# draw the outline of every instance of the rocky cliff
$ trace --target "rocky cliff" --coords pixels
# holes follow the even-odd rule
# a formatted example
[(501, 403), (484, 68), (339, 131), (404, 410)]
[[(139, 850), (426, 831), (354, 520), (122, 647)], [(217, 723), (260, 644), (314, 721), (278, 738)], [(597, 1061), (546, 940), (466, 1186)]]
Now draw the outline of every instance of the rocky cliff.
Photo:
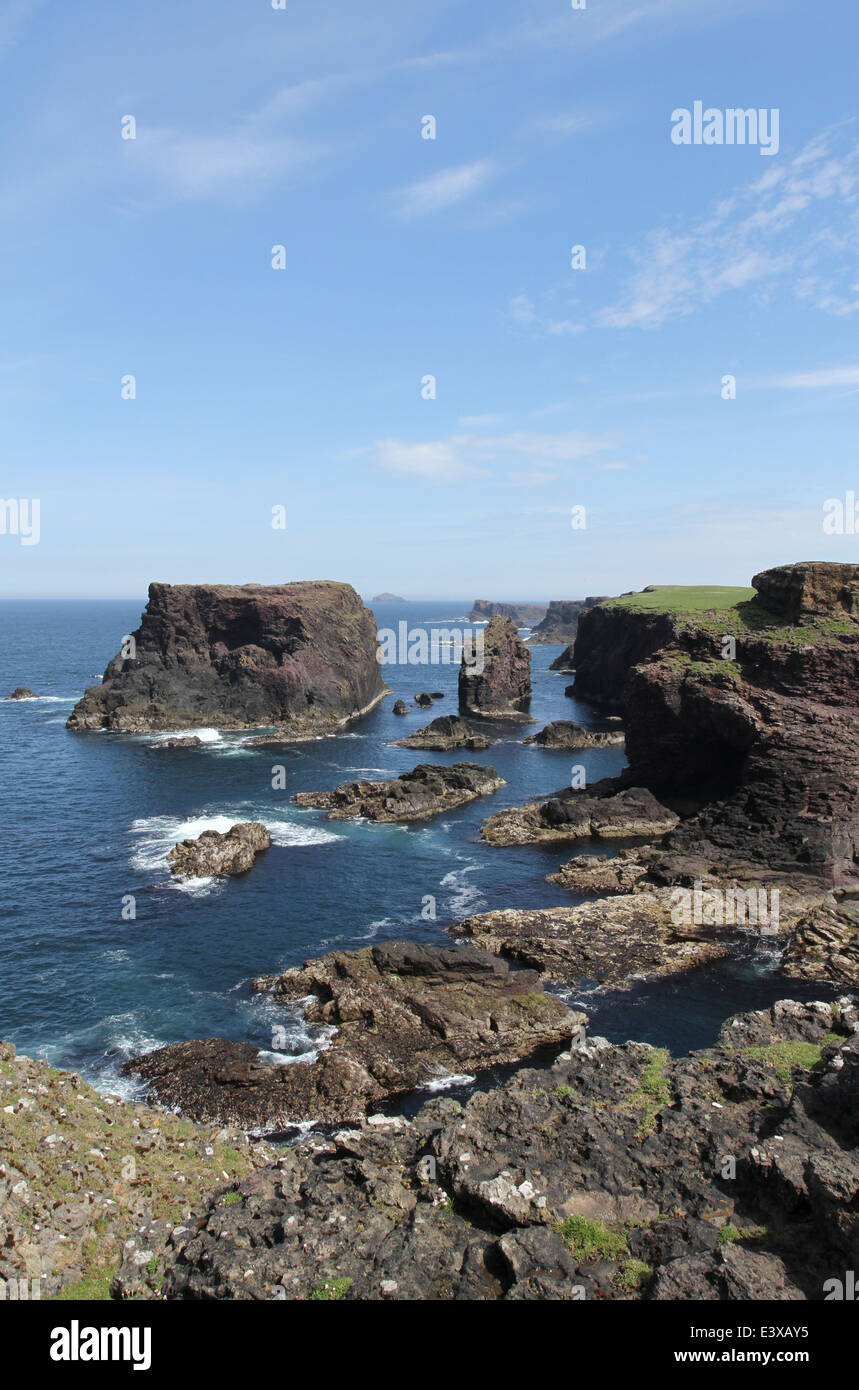
[[(472, 660), (469, 664), (464, 651), (459, 677), (459, 709), (461, 714), (477, 717), (505, 717), (522, 718), (528, 708), (531, 696), (530, 653), (520, 637), (513, 619), (496, 616), (490, 620), (482, 635), (482, 670), (478, 669), (479, 662)], [(481, 656), (477, 650), (471, 657)]]
[(579, 620), (583, 613), (604, 602), (604, 596), (597, 596), (574, 601), (551, 601), (544, 618), (534, 630), (530, 639), (532, 644), (572, 643), (576, 638)]
[(472, 622), (490, 619), (494, 616), (510, 617), (520, 626), (540, 623), (547, 613), (547, 605), (524, 603), (506, 603), (477, 599), (468, 615), (468, 621)]
[(576, 644), (576, 692), (624, 708), (629, 766), (623, 778), (630, 785), (648, 787), (664, 801), (688, 799), (697, 810), (665, 842), (672, 852), (704, 854), (713, 859), (751, 860), (781, 869), (797, 868), (841, 887), (855, 882), (859, 872), (859, 723), (855, 710), (859, 674), (859, 566), (809, 563), (780, 567), (754, 577), (755, 598), (720, 610), (684, 611), (676, 602), (670, 612), (639, 611), (618, 601), (586, 616)]
[(329, 729), (372, 707), (387, 692), (376, 656), (376, 621), (348, 584), (322, 581), (269, 586), (184, 585), (152, 584), (141, 625), (106, 668), (102, 685), (89, 688), (69, 717), (67, 728), (136, 732), (206, 726), (227, 727), (278, 726), (298, 737)]

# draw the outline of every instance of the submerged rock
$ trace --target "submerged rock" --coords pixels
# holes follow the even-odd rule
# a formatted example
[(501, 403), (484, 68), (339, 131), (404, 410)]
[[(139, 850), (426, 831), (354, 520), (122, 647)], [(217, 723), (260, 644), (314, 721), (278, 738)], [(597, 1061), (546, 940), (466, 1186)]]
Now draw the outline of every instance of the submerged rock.
[(193, 747), (200, 747), (204, 746), (204, 741), (196, 736), (191, 735), (187, 736), (173, 737), (157, 741), (152, 746), (156, 749), (170, 750)]
[(150, 1226), (142, 1231), (165, 1271), (163, 1288), (131, 1250), (120, 1274), (138, 1297), (242, 1299), (451, 1300), (824, 1299), (832, 1277), (855, 1267), (859, 1236), (859, 1039), (856, 1005), (846, 998), (836, 1006), (782, 1001), (771, 1008), (727, 1020), (714, 1046), (680, 1058), (633, 1041), (616, 1047), (594, 1038), (545, 1069), (524, 1069), (490, 1092), (475, 1092), (463, 1106), (450, 1099), (430, 1100), (415, 1117), (314, 1138), (283, 1152), (279, 1162), (220, 1188), (200, 1207), (199, 1217), (166, 1238)]
[(331, 1123), (357, 1119), (387, 1098), (454, 1074), (470, 1072), (524, 1055), (546, 1044), (560, 1045), (583, 1036), (584, 1016), (569, 1010), (557, 997), (545, 994), (536, 976), (530, 971), (513, 971), (503, 962), (474, 947), (436, 947), (397, 942), (352, 952), (336, 952), (278, 976), (261, 977), (254, 986), (278, 1000), (302, 1003), (308, 1023), (337, 1028), (315, 1060), (279, 1065), (261, 1059), (252, 1045), (213, 1038), (161, 1048), (129, 1063), (126, 1069), (148, 1081), (159, 1100), (192, 1116), (269, 1129), (307, 1120)]
[[(531, 696), (530, 653), (519, 635), (515, 624), (511, 619), (498, 616), (491, 618), (482, 635), (482, 654), (479, 647), (475, 653), (463, 652), (458, 685), (460, 714), (486, 718), (526, 718)], [(477, 671), (474, 657), (482, 655), (482, 671)]]
[(523, 806), (499, 811), (482, 824), (480, 835), (485, 842), (497, 846), (505, 846), (590, 838), (611, 839), (640, 836), (650, 838), (666, 834), (678, 824), (679, 817), (672, 811), (661, 805), (649, 791), (643, 788), (630, 788), (614, 793), (614, 783), (608, 781), (609, 792), (600, 794), (602, 784), (596, 783), (588, 792), (564, 789), (551, 798), (529, 802)]
[(173, 875), (185, 877), (236, 876), (245, 873), (253, 866), (256, 856), (271, 846), (271, 837), (265, 826), (260, 822), (236, 823), (225, 833), (212, 830), (203, 831), (197, 839), (185, 839), (171, 849), (167, 857)]
[(66, 725), (73, 730), (106, 729), (116, 732), (140, 732), (213, 726), (220, 727), (280, 726), (285, 734), (302, 737), (330, 731), (373, 707), (388, 691), (381, 678), (375, 620), (350, 585), (319, 581), (270, 586), (190, 585), (152, 584), (140, 628), (126, 640), (122, 652), (109, 663), (101, 685), (90, 687), (75, 707)]
[(526, 738), (523, 742), (552, 749), (565, 750), (588, 749), (624, 745), (624, 734), (621, 730), (602, 731), (590, 730), (572, 721), (559, 720), (550, 723), (537, 733)]
[(455, 749), (484, 750), (492, 745), (492, 740), (471, 728), (466, 721), (455, 716), (440, 716), (435, 719), (425, 728), (394, 742), (393, 746), (397, 746), (434, 751), (446, 751)]
[(433, 697), (428, 693), (425, 692), (415, 695), (415, 703), (422, 708), (430, 708), (433, 704)]
[(296, 804), (328, 810), (328, 820), (361, 817), (380, 822), (402, 822), (423, 820), (472, 801), (495, 791), (505, 784), (493, 767), (471, 763), (455, 763), (448, 767), (422, 764), (394, 779), (380, 782), (360, 781), (345, 783), (332, 791), (296, 793)]

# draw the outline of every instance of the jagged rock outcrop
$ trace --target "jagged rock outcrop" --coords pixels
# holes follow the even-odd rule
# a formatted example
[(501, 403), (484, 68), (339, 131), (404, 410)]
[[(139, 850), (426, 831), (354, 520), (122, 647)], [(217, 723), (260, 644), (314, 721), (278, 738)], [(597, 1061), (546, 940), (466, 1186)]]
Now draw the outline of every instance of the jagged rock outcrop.
[[(555, 670), (566, 673), (571, 673), (575, 671), (575, 667), (573, 663), (573, 655), (574, 649), (573, 644), (569, 644), (564, 650), (550, 665), (550, 670)], [(568, 690), (573, 689), (570, 686)]]
[(393, 742), (392, 746), (397, 746), (432, 751), (446, 751), (458, 749), (477, 751), (489, 748), (493, 741), (483, 734), (475, 730), (464, 720), (455, 716), (439, 716), (424, 728)]
[(377, 657), (375, 619), (349, 584), (320, 581), (271, 586), (187, 585), (152, 584), (141, 625), (125, 649), (108, 664), (101, 685), (90, 687), (73, 711), (66, 726), (74, 730), (105, 729), (120, 733), (207, 727), (276, 726), (296, 737), (328, 731), (374, 706), (387, 691)]
[(35, 692), (26, 687), (20, 686), (15, 688), (7, 698), (8, 700), (13, 701), (24, 700), (36, 698)]
[(520, 845), (591, 838), (607, 839), (645, 837), (649, 839), (666, 834), (678, 824), (677, 814), (662, 805), (646, 788), (627, 788), (619, 792), (612, 778), (602, 783), (596, 783), (587, 792), (564, 788), (548, 799), (531, 801), (522, 806), (499, 811), (483, 823), (480, 834), (484, 842), (498, 846)]
[(550, 1043), (559, 1046), (583, 1039), (584, 1016), (568, 1009), (556, 996), (546, 994), (533, 971), (511, 971), (505, 962), (474, 947), (438, 947), (396, 942), (352, 952), (335, 952), (278, 976), (260, 977), (254, 987), (281, 1001), (300, 1002), (310, 1023), (337, 1028), (315, 1061), (279, 1065), (260, 1059), (251, 1044), (209, 1039), (160, 1048), (128, 1064), (126, 1070), (145, 1079), (159, 1100), (199, 1120), (217, 1119), (247, 1127), (273, 1129), (304, 1120), (334, 1123), (357, 1119), (385, 1100), (448, 1075), (470, 1072), (522, 1056)]
[(525, 744), (535, 744), (541, 747), (558, 750), (590, 749), (624, 745), (624, 734), (621, 730), (599, 731), (586, 729), (575, 722), (559, 720), (550, 723), (538, 732), (524, 739)]
[(483, 632), (474, 653), (464, 651), (459, 676), (459, 710), (461, 714), (482, 718), (528, 718), (527, 712), (531, 698), (530, 653), (522, 640), (512, 619), (497, 616), (492, 618)]
[(158, 750), (171, 750), (187, 748), (195, 748), (204, 746), (204, 742), (199, 737), (192, 735), (173, 737), (159, 740), (152, 745), (153, 749)]
[(728, 1019), (713, 1047), (679, 1058), (635, 1042), (613, 1047), (596, 1037), (544, 1069), (524, 1069), (493, 1091), (474, 1093), (463, 1106), (449, 1098), (430, 1100), (411, 1121), (391, 1119), (286, 1149), (278, 1163), (213, 1192), (198, 1218), (167, 1237), (148, 1225), (130, 1242), (118, 1283), (131, 1296), (153, 1298), (411, 1300), (821, 1300), (856, 1262), (859, 1245), (859, 1028), (855, 1003), (845, 998), (837, 1006), (780, 1001), (773, 1008)]
[(392, 713), (399, 716), (406, 715), (409, 713), (409, 708), (403, 699), (397, 699), (392, 708)]
[(182, 877), (238, 876), (249, 871), (258, 855), (271, 846), (271, 837), (266, 827), (260, 822), (235, 823), (226, 833), (206, 829), (197, 839), (188, 838), (178, 843), (169, 851), (167, 858), (173, 874)]
[(474, 603), (467, 620), (473, 622), (488, 620), (495, 616), (509, 617), (519, 626), (529, 626), (541, 623), (548, 610), (548, 605), (524, 603), (503, 603), (478, 599)]
[(859, 567), (806, 562), (755, 575), (757, 598), (711, 614), (641, 612), (613, 603), (586, 615), (576, 645), (576, 693), (595, 695), (603, 703), (622, 690), (628, 763), (623, 781), (650, 788), (659, 798), (694, 811), (670, 838), (667, 848), (676, 853), (754, 860), (774, 868), (815, 874), (831, 885), (846, 886), (859, 880), (859, 721), (855, 706), (859, 681), (859, 620), (853, 615)]
[(406, 822), (423, 820), (470, 802), (495, 791), (505, 784), (494, 768), (472, 763), (455, 763), (448, 767), (421, 764), (396, 779), (377, 782), (361, 781), (345, 783), (332, 791), (296, 793), (296, 804), (328, 810), (328, 819), (338, 820), (360, 817), (379, 822)]
[(597, 596), (574, 601), (551, 601), (545, 616), (529, 637), (532, 645), (561, 643), (570, 644), (575, 640), (581, 615), (585, 612), (604, 602), (606, 596)]

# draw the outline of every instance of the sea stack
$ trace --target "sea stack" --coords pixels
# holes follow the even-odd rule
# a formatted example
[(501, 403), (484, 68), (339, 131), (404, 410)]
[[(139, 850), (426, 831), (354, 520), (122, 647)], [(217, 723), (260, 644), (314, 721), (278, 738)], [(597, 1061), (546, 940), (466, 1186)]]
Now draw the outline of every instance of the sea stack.
[(459, 677), (459, 709), (461, 714), (486, 718), (526, 718), (531, 696), (530, 653), (522, 640), (512, 619), (497, 615), (491, 619), (484, 630), (482, 651), (464, 652)]
[(126, 733), (205, 727), (240, 728), (274, 726), (297, 738), (331, 730), (373, 707), (387, 692), (377, 657), (376, 621), (349, 584), (311, 580), (275, 586), (183, 585), (152, 583), (142, 622), (107, 666), (101, 685), (88, 688), (70, 716), (67, 727), (74, 730), (104, 729)]

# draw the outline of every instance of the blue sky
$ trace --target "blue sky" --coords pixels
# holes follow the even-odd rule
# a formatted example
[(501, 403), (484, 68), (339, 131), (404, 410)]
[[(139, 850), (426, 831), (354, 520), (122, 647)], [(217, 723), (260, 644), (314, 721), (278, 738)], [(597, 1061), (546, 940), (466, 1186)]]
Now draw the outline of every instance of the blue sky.
[[(804, 0), (589, 0), (582, 11), (561, 0), (312, 0), (154, 0), (132, 7), (105, 0), (0, 0), (0, 237), (0, 497), (40, 500), (39, 544), (0, 534), (0, 594), (142, 596), (149, 580), (233, 582), (344, 578), (367, 596), (386, 588), (410, 597), (564, 598), (666, 582), (746, 583), (756, 569), (801, 558), (859, 560), (859, 538), (823, 534), (823, 502), (859, 487), (856, 422), (859, 397), (859, 122), (856, 118), (856, 0), (811, 6)], [(671, 112), (694, 104), (779, 110), (779, 147), (673, 144)], [(571, 269), (571, 246), (585, 246), (587, 269)], [(124, 375), (136, 377), (136, 400), (121, 399)], [(736, 376), (736, 400), (722, 399), (723, 376)], [(286, 247), (286, 269), (272, 269), (272, 247)], [(436, 140), (421, 138), (424, 116), (436, 117)], [(586, 507), (586, 528), (572, 529), (571, 508)], [(135, 118), (136, 140), (121, 139), (124, 116)], [(436, 399), (422, 398), (422, 378), (436, 377)], [(285, 529), (271, 528), (275, 506), (285, 507)]]

